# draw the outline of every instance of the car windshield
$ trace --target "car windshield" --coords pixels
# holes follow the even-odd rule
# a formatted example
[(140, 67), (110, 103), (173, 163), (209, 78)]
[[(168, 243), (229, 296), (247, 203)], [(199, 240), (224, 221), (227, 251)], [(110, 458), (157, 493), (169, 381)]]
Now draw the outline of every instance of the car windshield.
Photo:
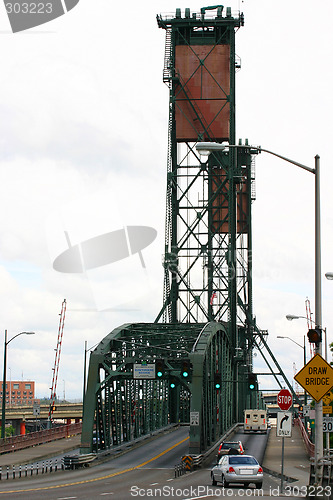
[(242, 456), (236, 455), (238, 456), (230, 456), (229, 459), (229, 464), (232, 465), (240, 464), (243, 465), (257, 465), (258, 463), (256, 459), (254, 457), (250, 456)]
[(222, 444), (222, 449), (227, 449), (236, 447), (236, 448), (238, 447), (238, 443), (236, 442), (227, 442)]

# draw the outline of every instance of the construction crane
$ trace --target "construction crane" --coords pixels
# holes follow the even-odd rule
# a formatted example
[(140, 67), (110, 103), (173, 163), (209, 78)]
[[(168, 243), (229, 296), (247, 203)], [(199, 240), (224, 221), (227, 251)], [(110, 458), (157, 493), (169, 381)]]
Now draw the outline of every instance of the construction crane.
[(58, 332), (57, 345), (55, 351), (55, 357), (54, 366), (52, 369), (53, 374), (52, 375), (52, 385), (50, 389), (51, 391), (49, 413), (48, 417), (49, 421), (49, 425), (51, 428), (52, 416), (54, 411), (56, 398), (56, 392), (58, 375), (60, 360), (62, 341), (64, 326), (66, 310), (66, 299), (64, 299), (62, 303)]
[(295, 392), (298, 396), (300, 393), (299, 385), (295, 379), (295, 375), (296, 375), (298, 371), (296, 365), (295, 361), (294, 363), (293, 361), (293, 368), (295, 384)]

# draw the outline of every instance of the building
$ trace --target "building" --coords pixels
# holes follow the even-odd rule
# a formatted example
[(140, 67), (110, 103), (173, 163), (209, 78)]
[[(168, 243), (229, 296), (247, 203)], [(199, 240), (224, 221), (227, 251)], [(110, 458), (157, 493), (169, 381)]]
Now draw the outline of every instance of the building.
[[(14, 406), (18, 406), (33, 405), (35, 397), (35, 381), (6, 381), (6, 407)], [(1, 380), (0, 385), (0, 404), (2, 404), (3, 392), (3, 383)]]

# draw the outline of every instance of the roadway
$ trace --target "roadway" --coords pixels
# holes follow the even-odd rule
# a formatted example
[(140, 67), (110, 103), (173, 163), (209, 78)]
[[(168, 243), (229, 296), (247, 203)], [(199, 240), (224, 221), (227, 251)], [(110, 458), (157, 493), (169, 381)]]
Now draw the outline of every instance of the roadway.
[[(119, 500), (133, 498), (173, 498), (188, 499), (198, 497), (221, 498), (223, 489), (219, 486), (215, 487), (211, 486), (210, 469), (216, 462), (216, 454), (213, 455), (205, 467), (177, 478), (174, 477), (174, 465), (180, 462), (182, 456), (188, 454), (188, 427), (181, 427), (174, 431), (161, 436), (117, 458), (93, 467), (71, 471), (59, 471), (54, 473), (13, 480), (1, 480), (0, 485), (0, 497), (12, 500), (46, 500), (92, 499), (110, 497)], [(241, 432), (234, 435), (232, 439), (241, 440), (244, 444), (246, 453), (254, 455), (262, 463), (263, 456), (267, 440), (267, 435), (259, 435), (245, 434)], [(277, 487), (280, 480), (268, 474), (264, 474), (264, 491), (268, 492)], [(228, 496), (243, 496), (244, 490), (231, 486), (228, 490)], [(256, 495), (253, 487), (251, 494)]]

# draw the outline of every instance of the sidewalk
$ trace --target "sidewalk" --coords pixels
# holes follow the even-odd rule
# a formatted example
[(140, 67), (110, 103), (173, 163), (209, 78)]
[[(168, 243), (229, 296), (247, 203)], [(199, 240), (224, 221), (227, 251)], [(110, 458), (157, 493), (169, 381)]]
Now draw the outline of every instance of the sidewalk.
[(81, 439), (81, 434), (61, 439), (43, 444), (12, 452), (3, 454), (0, 455), (0, 467), (16, 465), (22, 465), (43, 460), (63, 454), (75, 449), (79, 448)]
[[(284, 472), (285, 480), (296, 481), (292, 485), (300, 487), (305, 486), (309, 484), (310, 470), (310, 460), (303, 441), (299, 427), (295, 425), (292, 429), (292, 437), (288, 438), (284, 438)], [(282, 438), (276, 436), (276, 427), (272, 427), (269, 434), (268, 443), (265, 454), (263, 464), (264, 471), (276, 476), (281, 477), (282, 451)]]

